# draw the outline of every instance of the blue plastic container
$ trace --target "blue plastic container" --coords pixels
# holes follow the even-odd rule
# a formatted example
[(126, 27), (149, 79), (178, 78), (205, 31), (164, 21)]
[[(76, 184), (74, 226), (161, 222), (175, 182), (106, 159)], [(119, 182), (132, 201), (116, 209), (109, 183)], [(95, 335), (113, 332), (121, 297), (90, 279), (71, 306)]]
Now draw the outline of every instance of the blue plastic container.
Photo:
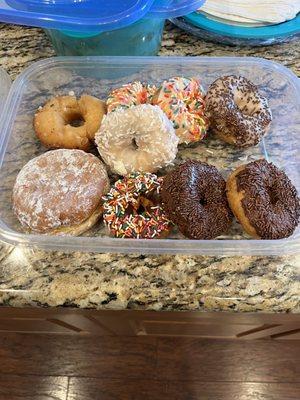
[(107, 1), (99, 0), (0, 0), (0, 21), (45, 28), (58, 55), (125, 55), (144, 56), (155, 55), (159, 52), (165, 19), (187, 14), (199, 8), (206, 0), (113, 0)]

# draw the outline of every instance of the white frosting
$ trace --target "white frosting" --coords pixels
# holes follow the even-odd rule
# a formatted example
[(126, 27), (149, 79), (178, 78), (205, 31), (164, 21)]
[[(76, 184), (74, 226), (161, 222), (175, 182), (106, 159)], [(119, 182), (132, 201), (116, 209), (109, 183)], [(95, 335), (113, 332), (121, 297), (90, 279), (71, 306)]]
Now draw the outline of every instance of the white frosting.
[(231, 23), (236, 23), (244, 25), (255, 26), (270, 24), (277, 24), (294, 18), (300, 11), (300, 0), (207, 0), (199, 11), (207, 14), (216, 18), (220, 18), (226, 20)]

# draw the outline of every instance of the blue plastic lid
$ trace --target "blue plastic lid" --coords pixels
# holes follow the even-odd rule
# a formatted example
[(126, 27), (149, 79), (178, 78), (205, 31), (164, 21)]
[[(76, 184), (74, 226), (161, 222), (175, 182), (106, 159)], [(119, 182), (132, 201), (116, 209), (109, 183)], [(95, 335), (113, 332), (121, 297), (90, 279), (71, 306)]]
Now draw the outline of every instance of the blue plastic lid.
[(274, 25), (270, 25), (262, 27), (246, 27), (231, 25), (213, 20), (204, 15), (195, 12), (184, 17), (188, 22), (195, 26), (217, 34), (239, 38), (255, 39), (259, 39), (278, 38), (296, 34), (300, 32), (300, 12), (294, 19), (278, 24)]
[(202, 5), (205, 0), (155, 0), (113, 0), (0, 0), (0, 21), (8, 23), (41, 27), (45, 28), (88, 33), (115, 30), (130, 25), (144, 17), (144, 16), (152, 18), (157, 17), (165, 19), (171, 17), (182, 15), (194, 11)]

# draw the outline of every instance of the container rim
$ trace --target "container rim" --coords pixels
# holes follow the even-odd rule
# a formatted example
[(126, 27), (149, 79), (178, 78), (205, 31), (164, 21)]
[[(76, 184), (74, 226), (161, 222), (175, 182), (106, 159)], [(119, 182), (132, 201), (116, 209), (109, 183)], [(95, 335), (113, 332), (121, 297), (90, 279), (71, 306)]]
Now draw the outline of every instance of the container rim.
[[(247, 239), (235, 240), (231, 239), (221, 240), (159, 239), (122, 239), (107, 237), (80, 237), (64, 236), (62, 242), (62, 237), (19, 233), (10, 229), (0, 219), (0, 239), (10, 244), (21, 244), (30, 247), (38, 247), (43, 249), (69, 251), (106, 252), (157, 254), (186, 254), (235, 256), (240, 255), (265, 255), (274, 256), (300, 253), (300, 238), (291, 238), (276, 240), (263, 240)], [(36, 74), (48, 69), (53, 65), (58, 66), (72, 64), (85, 64), (89, 62), (100, 62), (104, 66), (115, 64), (121, 67), (125, 64), (136, 64), (137, 62), (149, 65), (177, 64), (181, 62), (187, 65), (197, 62), (203, 63), (219, 61), (229, 64), (234, 62), (234, 64), (250, 63), (269, 66), (287, 76), (292, 83), (296, 90), (300, 92), (300, 80), (292, 71), (278, 63), (258, 57), (130, 57), (91, 56), (87, 57), (53, 57), (38, 61), (29, 66), (17, 77), (10, 90), (4, 109), (4, 115), (9, 115), (8, 110), (15, 110), (8, 119), (3, 120), (3, 133), (0, 138), (0, 168), (1, 168), (7, 144), (11, 131), (11, 126), (14, 120), (18, 102), (21, 94), (19, 89), (32, 73)], [(255, 254), (253, 254), (253, 246), (255, 242)], [(300, 111), (300, 97), (298, 105)]]

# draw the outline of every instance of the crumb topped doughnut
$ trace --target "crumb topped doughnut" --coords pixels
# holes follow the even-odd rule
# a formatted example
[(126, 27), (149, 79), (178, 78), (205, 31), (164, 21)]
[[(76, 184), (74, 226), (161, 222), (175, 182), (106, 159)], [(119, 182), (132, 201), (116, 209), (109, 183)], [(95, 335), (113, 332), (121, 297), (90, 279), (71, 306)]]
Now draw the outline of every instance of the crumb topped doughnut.
[(97, 157), (79, 150), (60, 149), (47, 152), (31, 160), (22, 168), (17, 177), (13, 190), (13, 209), (20, 222), (26, 229), (36, 233), (79, 235), (96, 223), (102, 214), (101, 196), (109, 190), (109, 182), (105, 166)]
[(180, 142), (188, 144), (202, 140), (205, 137), (208, 126), (208, 120), (204, 114), (205, 109), (204, 92), (199, 80), (194, 78), (174, 77), (164, 81), (152, 101), (152, 103), (160, 106), (161, 108), (172, 122)]
[(248, 147), (258, 144), (261, 139), (267, 132), (271, 122), (272, 116), (267, 99), (260, 94), (256, 86), (244, 77), (231, 75), (219, 78), (212, 83), (208, 90), (206, 97), (206, 109), (211, 125), (211, 130), (219, 137), (226, 142), (241, 147)]
[(153, 95), (154, 95), (157, 89), (154, 85), (150, 85), (139, 81), (135, 81), (124, 85), (119, 88), (114, 89), (109, 95), (107, 101), (107, 106), (108, 112), (114, 111), (116, 109), (120, 107), (128, 108), (134, 105), (145, 104), (151, 103)]
[(159, 195), (162, 178), (158, 178), (156, 175), (148, 173), (144, 174), (139, 174), (135, 173), (125, 177), (115, 183), (107, 195), (103, 197), (104, 202), (103, 207), (103, 219), (110, 232), (116, 237), (121, 238), (141, 238), (150, 239), (165, 236), (169, 231), (172, 223), (167, 219), (166, 215), (159, 203)]
[(179, 166), (165, 176), (163, 180), (161, 192), (163, 207), (171, 221), (178, 226), (181, 233), (191, 239), (212, 239), (222, 234), (228, 230), (232, 220), (232, 215), (227, 201), (225, 188), (226, 184), (222, 176), (214, 166), (194, 160), (189, 160)]
[(92, 96), (84, 95), (77, 100), (75, 96), (61, 96), (55, 97), (48, 101), (36, 114), (34, 118), (34, 128), (37, 136), (46, 147), (55, 148), (79, 149), (88, 151), (94, 139), (95, 134), (99, 128), (103, 117), (106, 112), (106, 106), (104, 102)]
[(230, 176), (227, 182), (227, 195), (230, 206), (236, 217), (242, 225), (246, 232), (252, 236), (263, 239), (276, 239), (285, 238), (291, 236), (299, 223), (300, 213), (300, 201), (295, 188), (285, 173), (279, 169), (273, 164), (263, 159), (238, 167)]
[(110, 167), (113, 172), (124, 176), (133, 172), (153, 172), (172, 163), (176, 157), (177, 151), (178, 139), (171, 123), (163, 112), (158, 106), (154, 106), (146, 104), (124, 108), (119, 108), (114, 111), (107, 114), (104, 118), (99, 131), (96, 135), (95, 140), (100, 154), (106, 164)]

